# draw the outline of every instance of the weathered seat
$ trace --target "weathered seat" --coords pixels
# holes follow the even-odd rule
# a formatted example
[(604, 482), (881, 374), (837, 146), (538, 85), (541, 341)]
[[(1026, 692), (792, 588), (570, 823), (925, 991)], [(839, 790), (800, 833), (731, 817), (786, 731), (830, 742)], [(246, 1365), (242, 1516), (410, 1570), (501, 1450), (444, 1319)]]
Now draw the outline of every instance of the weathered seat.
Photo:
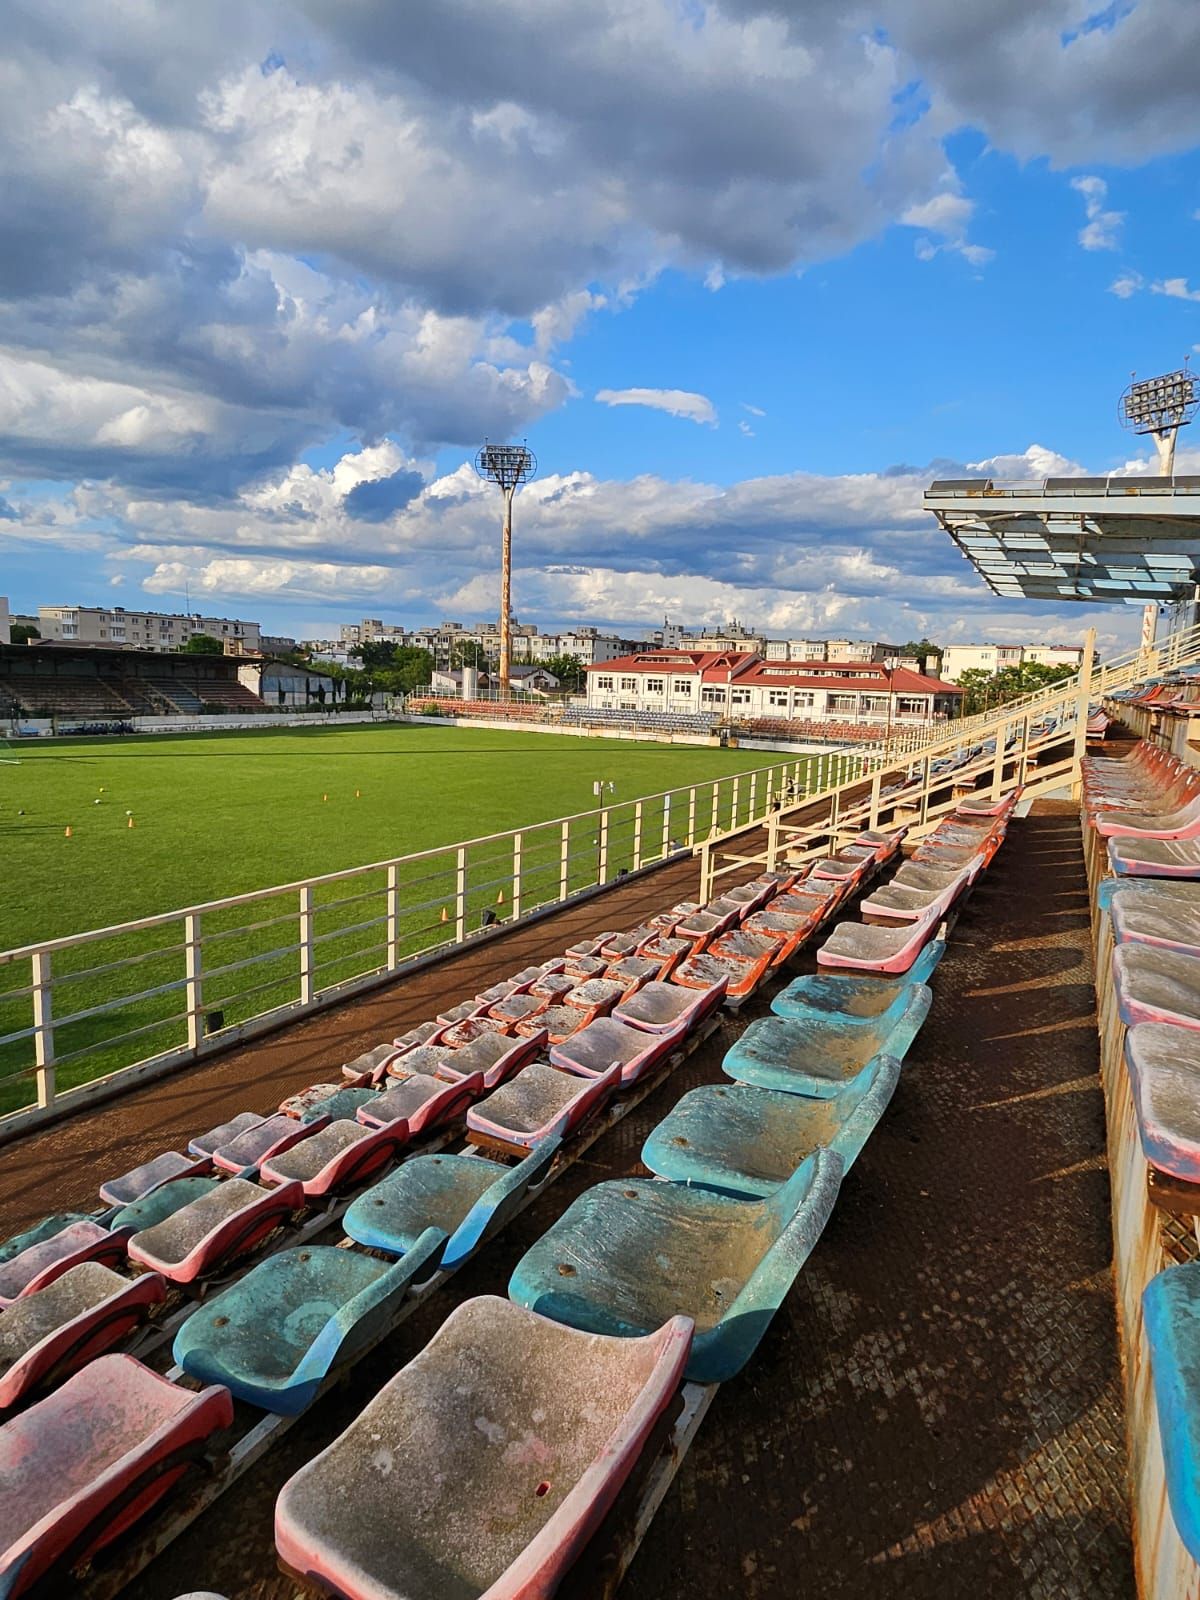
[(852, 889), (866, 874), (869, 866), (874, 859), (873, 853), (865, 857), (852, 855), (848, 856), (829, 857), (817, 860), (812, 866), (808, 881), (818, 884), (824, 880)]
[(608, 1013), (612, 1008), (627, 992), (628, 986), (606, 977), (595, 977), (581, 982), (563, 996), (563, 1003), (588, 1012), (590, 1018)]
[(668, 1034), (652, 1034), (611, 1017), (598, 1018), (565, 1041), (553, 1046), (550, 1051), (551, 1063), (569, 1073), (586, 1078), (599, 1078), (616, 1063), (620, 1063), (622, 1084), (628, 1085), (637, 1081), (675, 1047), (685, 1030), (683, 1026)]
[(1200, 1044), (1194, 1030), (1163, 1022), (1141, 1022), (1127, 1029), (1125, 1055), (1142, 1150), (1148, 1162), (1162, 1171), (1189, 1183), (1200, 1183), (1200, 1097), (1197, 1093), (1197, 1066), (1200, 1061)]
[(185, 1372), (203, 1382), (224, 1384), (238, 1399), (278, 1414), (297, 1415), (308, 1407), (334, 1368), (346, 1362), (386, 1331), (401, 1306), (416, 1275), (439, 1248), (442, 1238), (431, 1228), (404, 1262), (390, 1265), (360, 1253), (329, 1246), (311, 1246), (283, 1251), (258, 1264), (243, 1278), (193, 1313), (179, 1329), (173, 1345), (174, 1359)]
[(513, 1147), (531, 1148), (553, 1135), (565, 1138), (602, 1106), (619, 1084), (621, 1069), (619, 1061), (597, 1079), (585, 1080), (536, 1060), (468, 1110), (466, 1120), (469, 1133)]
[(818, 966), (896, 974), (905, 972), (918, 957), (922, 947), (934, 934), (941, 918), (936, 908), (911, 921), (889, 926), (870, 925), (854, 922), (844, 922), (835, 927), (817, 953)]
[(188, 1151), (196, 1156), (213, 1156), (217, 1148), (228, 1143), (240, 1135), (260, 1125), (266, 1118), (261, 1112), (245, 1111), (208, 1131), (189, 1140)]
[(768, 1199), (751, 1201), (684, 1185), (637, 1179), (603, 1183), (585, 1191), (519, 1261), (509, 1285), (510, 1298), (540, 1314), (590, 1332), (625, 1337), (646, 1335), (677, 1314), (690, 1318), (696, 1326), (686, 1376), (696, 1382), (721, 1382), (736, 1375), (749, 1359), (815, 1245), (834, 1205), (842, 1175), (841, 1157), (824, 1148), (809, 1157)]
[(355, 1086), (341, 1086), (323, 1098), (315, 1097), (299, 1110), (299, 1120), (303, 1123), (319, 1122), (328, 1123), (339, 1120), (354, 1119), (361, 1107), (370, 1105), (380, 1097), (374, 1087), (364, 1084)]
[(404, 1120), (409, 1138), (416, 1138), (463, 1115), (468, 1105), (485, 1090), (482, 1074), (472, 1073), (453, 1080), (416, 1075), (394, 1082), (386, 1091), (358, 1109), (356, 1121), (369, 1128), (380, 1128)]
[(1112, 879), (1114, 885), (1109, 904), (1114, 939), (1119, 943), (1135, 942), (1174, 949), (1200, 956), (1200, 884), (1149, 880), (1141, 883)]
[(100, 1198), (112, 1207), (126, 1205), (142, 1198), (163, 1184), (180, 1178), (201, 1176), (211, 1171), (212, 1162), (208, 1155), (190, 1156), (174, 1151), (167, 1151), (116, 1178), (110, 1179), (101, 1184), (99, 1192)]
[[(675, 968), (671, 977), (672, 985), (694, 991), (707, 991), (715, 985), (724, 984), (724, 1002), (735, 1011), (753, 991), (765, 975), (770, 965), (770, 956), (763, 956), (751, 963), (736, 956), (718, 952), (713, 942), (704, 950), (684, 958)], [(721, 936), (721, 941), (736, 936), (738, 929)]]
[[(453, 1050), (462, 1047), (488, 1032), (508, 1032), (510, 1026), (506, 1021), (484, 1014), (470, 1017), (445, 1029), (439, 1037), (439, 1043)], [(403, 1057), (400, 1062), (396, 1065), (403, 1065)]]
[(85, 1212), (64, 1212), (52, 1214), (5, 1240), (0, 1246), (0, 1266), (30, 1247), (54, 1236), (70, 1225), (79, 1222), (91, 1222), (96, 1220)]
[(863, 916), (885, 917), (893, 921), (910, 922), (924, 916), (935, 915), (944, 916), (970, 882), (969, 869), (963, 869), (952, 876), (949, 883), (939, 888), (920, 888), (894, 880), (877, 888), (860, 903)]
[(946, 951), (945, 940), (935, 940), (927, 944), (907, 972), (896, 978), (885, 979), (832, 972), (819, 972), (798, 978), (773, 998), (770, 1009), (777, 1015), (796, 1020), (819, 1020), (835, 1017), (844, 1023), (873, 1024), (890, 1011), (894, 1014), (902, 1007), (905, 994), (911, 985), (928, 981)]
[(438, 1012), (436, 1021), (444, 1028), (482, 1014), (484, 1008), (477, 999), (468, 999)]
[(346, 1087), (345, 1083), (317, 1082), (289, 1095), (279, 1104), (278, 1109), (280, 1113), (302, 1121), (307, 1119), (306, 1114), (318, 1105), (343, 1091)]
[(256, 1246), (304, 1204), (303, 1187), (293, 1181), (271, 1190), (241, 1178), (232, 1177), (157, 1224), (134, 1235), (127, 1243), (130, 1258), (161, 1273), (172, 1282), (184, 1284), (192, 1282)]
[(680, 919), (674, 930), (675, 936), (687, 938), (694, 943), (703, 944), (728, 929), (736, 920), (740, 920), (740, 908), (735, 906), (723, 912), (702, 908)]
[(646, 1139), (640, 1159), (657, 1176), (677, 1182), (698, 1184), (747, 1198), (762, 1198), (774, 1192), (819, 1147), (835, 1150), (848, 1171), (882, 1116), (899, 1080), (900, 1062), (880, 1055), (830, 1098), (818, 1099), (738, 1084), (705, 1085), (686, 1094)]
[(644, 941), (641, 947), (643, 958), (659, 962), (658, 979), (664, 980), (682, 956), (693, 948), (693, 941), (663, 932), (657, 932)]
[(457, 1082), (479, 1073), (485, 1091), (493, 1088), (516, 1072), (535, 1056), (546, 1042), (545, 1032), (536, 1032), (530, 1036), (495, 1034), (486, 1034), (457, 1050), (449, 1053), (437, 1064), (436, 1077), (447, 1082)]
[(301, 1123), (296, 1119), (277, 1112), (254, 1127), (247, 1129), (213, 1151), (213, 1160), (216, 1166), (227, 1172), (237, 1174), (254, 1171), (266, 1160), (318, 1132), (319, 1123)]
[(1200, 956), (1141, 943), (1125, 943), (1114, 947), (1112, 958), (1114, 988), (1121, 1019), (1128, 1025), (1141, 1022), (1168, 1022), (1192, 1030), (1200, 1030)]
[(92, 1358), (110, 1348), (141, 1322), (151, 1306), (162, 1301), (166, 1292), (163, 1280), (155, 1273), (144, 1273), (133, 1281), (92, 1260), (69, 1269), (37, 1293), (18, 1300), (0, 1316), (0, 1411), (8, 1409), (41, 1385), (60, 1382)]
[(276, 1503), (275, 1536), (280, 1560), (306, 1582), (349, 1600), (515, 1600), (551, 1595), (599, 1526), (678, 1387), (689, 1348), (691, 1325), (677, 1318), (644, 1340), (605, 1339), (567, 1329), (498, 1298), (481, 1297), (457, 1307), (428, 1345), (388, 1383), (344, 1433), (286, 1483)]
[(544, 998), (529, 991), (509, 995), (489, 1007), (487, 1014), (508, 1026), (527, 1017), (542, 1008), (546, 1002)]
[(401, 1256), (413, 1251), (426, 1233), (437, 1233), (438, 1248), (428, 1256), (448, 1272), (460, 1266), (505, 1224), (529, 1191), (544, 1179), (562, 1142), (555, 1136), (540, 1143), (518, 1165), (506, 1166), (471, 1155), (439, 1154), (412, 1158), (353, 1202), (343, 1219), (347, 1235), (365, 1247)]
[[(447, 1046), (423, 1044), (394, 1057), (386, 1065), (386, 1078), (391, 1079), (402, 1079), (412, 1076), (436, 1076), (444, 1065), (452, 1065), (459, 1052)], [(496, 1037), (506, 1037), (500, 1033), (496, 1033)], [(490, 1033), (480, 1037), (491, 1037)]]
[(1200, 1368), (1196, 1360), (1197, 1330), (1200, 1325), (1200, 1261), (1167, 1267), (1150, 1280), (1143, 1294), (1144, 1321), (1160, 1432), (1167, 1493), (1172, 1518), (1185, 1548), (1193, 1561), (1200, 1561)]
[(895, 1012), (885, 1012), (872, 1023), (847, 1024), (835, 1015), (817, 1019), (794, 1020), (772, 1016), (754, 1021), (727, 1052), (721, 1067), (728, 1077), (762, 1088), (827, 1099), (859, 1074), (873, 1058), (884, 1055), (902, 1063), (927, 1014), (933, 993), (926, 985), (910, 985)]
[(23, 1296), (36, 1293), (74, 1266), (91, 1260), (111, 1267), (123, 1263), (129, 1233), (125, 1229), (111, 1230), (90, 1219), (70, 1223), (56, 1232), (44, 1236), (0, 1265), (0, 1310)]
[(155, 1225), (194, 1200), (216, 1188), (222, 1180), (214, 1176), (182, 1178), (158, 1188), (144, 1198), (120, 1209), (110, 1220), (110, 1228), (139, 1232)]
[(564, 971), (558, 970), (538, 978), (529, 990), (530, 995), (552, 1004), (560, 1002), (563, 996), (572, 990), (580, 979), (567, 975)]
[(579, 983), (591, 978), (602, 976), (608, 964), (607, 958), (599, 954), (598, 946), (597, 951), (589, 954), (569, 956), (564, 963), (560, 976), (568, 977)]
[(1013, 810), (1022, 793), (1022, 788), (1018, 787), (994, 798), (982, 793), (965, 796), (957, 801), (956, 810), (959, 815), (971, 818), (982, 817), (995, 817), (1007, 815)]
[[(612, 961), (606, 970), (606, 975), (610, 980), (620, 983), (625, 992), (653, 979), (662, 979), (673, 964), (671, 956), (661, 959), (643, 954), (631, 954)], [(675, 941), (685, 948), (690, 948), (688, 941)]]
[(18, 1597), (44, 1578), (64, 1583), (67, 1571), (141, 1518), (172, 1487), (216, 1430), (229, 1426), (234, 1416), (229, 1391), (215, 1386), (196, 1393), (168, 1381), (125, 1354), (100, 1355), (45, 1398), (0, 1426), (0, 1483), (20, 1487), (0, 1497), (0, 1595)]
[(515, 1032), (519, 1037), (530, 1038), (542, 1034), (550, 1044), (566, 1038), (586, 1024), (589, 1015), (578, 1007), (560, 1003), (546, 1006), (534, 1016), (515, 1025)]
[(622, 1000), (612, 1011), (613, 1018), (649, 1032), (672, 1033), (681, 1027), (689, 1030), (720, 1004), (725, 994), (726, 982), (719, 979), (700, 989), (685, 988), (673, 983), (651, 982)]
[[(301, 1184), (305, 1200), (321, 1199), (367, 1182), (395, 1160), (398, 1153), (409, 1141), (409, 1126), (402, 1117), (373, 1128), (355, 1120), (345, 1119), (329, 1123), (312, 1137), (264, 1162), (260, 1170), (262, 1182), (276, 1185)], [(457, 1086), (436, 1085), (453, 1093)]]
[(1162, 840), (1150, 838), (1114, 837), (1108, 840), (1107, 847), (1110, 864), (1114, 873), (1123, 876), (1178, 878), (1200, 878), (1200, 840)]

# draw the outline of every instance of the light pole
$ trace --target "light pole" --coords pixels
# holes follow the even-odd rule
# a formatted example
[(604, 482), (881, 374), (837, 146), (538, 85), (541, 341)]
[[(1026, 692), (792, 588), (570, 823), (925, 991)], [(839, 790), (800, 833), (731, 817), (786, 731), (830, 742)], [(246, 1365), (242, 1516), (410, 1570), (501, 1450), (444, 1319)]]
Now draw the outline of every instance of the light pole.
[[(1200, 403), (1196, 395), (1194, 377), (1184, 364), (1184, 368), (1147, 380), (1131, 382), (1122, 395), (1119, 415), (1124, 426), (1137, 434), (1151, 436), (1157, 452), (1160, 476), (1173, 478), (1175, 448), (1179, 428), (1191, 422)], [(1157, 625), (1157, 603), (1148, 603), (1143, 610), (1141, 647), (1145, 651), (1152, 647)]]
[(500, 624), (500, 655), (499, 668), (501, 699), (508, 699), (511, 663), (510, 631), (511, 627), (511, 537), (513, 496), (519, 484), (533, 478), (537, 469), (536, 457), (526, 445), (486, 443), (476, 454), (475, 469), (480, 477), (499, 486), (503, 494), (504, 508), (501, 561)]

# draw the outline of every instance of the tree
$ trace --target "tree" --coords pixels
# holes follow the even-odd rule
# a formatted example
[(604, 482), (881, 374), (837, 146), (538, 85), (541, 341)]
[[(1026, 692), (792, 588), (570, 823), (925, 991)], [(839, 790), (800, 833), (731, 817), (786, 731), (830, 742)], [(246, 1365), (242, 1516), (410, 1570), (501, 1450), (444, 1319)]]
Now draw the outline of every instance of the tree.
[(354, 646), (350, 654), (362, 663), (365, 678), (371, 688), (391, 693), (406, 694), (429, 685), (434, 667), (433, 657), (429, 651), (388, 641), (376, 641)]
[(191, 636), (184, 648), (183, 653), (212, 656), (224, 655), (224, 646), (221, 640), (204, 633), (196, 633)]
[(1006, 667), (991, 675), (982, 669), (969, 669), (961, 674), (958, 683), (964, 691), (963, 714), (967, 715), (1003, 705), (1042, 688), (1073, 676), (1073, 668), (1029, 663), (1013, 667)]
[(485, 648), (480, 640), (468, 639), (455, 646), (452, 655), (452, 664), (454, 668), (468, 667), (483, 670), (487, 665)]
[(585, 678), (585, 669), (584, 664), (579, 657), (573, 654), (560, 654), (551, 657), (542, 663), (545, 671), (558, 679), (561, 689), (569, 691), (577, 691), (582, 688)]
[(13, 644), (27, 643), (34, 639), (38, 639), (42, 637), (39, 630), (36, 626), (25, 624), (11, 624), (10, 637)]
[(919, 659), (924, 671), (930, 657), (936, 657), (939, 669), (943, 654), (942, 648), (923, 636), (920, 641), (909, 641), (900, 647), (900, 655), (905, 656), (911, 656)]

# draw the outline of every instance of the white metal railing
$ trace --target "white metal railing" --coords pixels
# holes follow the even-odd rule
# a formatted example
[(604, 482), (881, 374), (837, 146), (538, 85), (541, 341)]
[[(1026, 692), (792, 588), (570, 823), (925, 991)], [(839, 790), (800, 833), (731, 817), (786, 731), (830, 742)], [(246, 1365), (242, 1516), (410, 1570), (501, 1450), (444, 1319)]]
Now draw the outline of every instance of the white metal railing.
[(486, 926), (514, 922), (697, 847), (711, 834), (758, 823), (798, 794), (854, 779), (870, 769), (870, 758), (830, 750), (556, 819), (0, 952), (0, 1136), (132, 1079), (182, 1063), (338, 999), (475, 936)]

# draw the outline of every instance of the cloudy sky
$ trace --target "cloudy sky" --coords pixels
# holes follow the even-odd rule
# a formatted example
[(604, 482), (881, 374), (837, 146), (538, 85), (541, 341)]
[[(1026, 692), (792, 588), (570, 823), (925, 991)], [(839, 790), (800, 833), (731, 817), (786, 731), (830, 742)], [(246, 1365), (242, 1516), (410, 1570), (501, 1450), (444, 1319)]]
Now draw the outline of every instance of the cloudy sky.
[(1200, 5), (1190, 0), (774, 0), (446, 0), (417, 8), (385, 0), (0, 0), (0, 587), (19, 611), (49, 602), (207, 609), (311, 637), (364, 614), (405, 621), (495, 614), (498, 507), (468, 465), (484, 436), (529, 438), (541, 475), (517, 502), (514, 607), (524, 619), (640, 626), (739, 618), (778, 633), (1074, 638), (1092, 620), (1108, 641), (1131, 639), (1137, 618), (1129, 608), (1017, 607), (994, 601), (919, 505), (928, 479), (981, 466), (1009, 476), (1144, 469), (1146, 452), (1117, 425), (1116, 400), (1131, 371), (1163, 371), (1200, 346), (1200, 98), (1195, 87)]

